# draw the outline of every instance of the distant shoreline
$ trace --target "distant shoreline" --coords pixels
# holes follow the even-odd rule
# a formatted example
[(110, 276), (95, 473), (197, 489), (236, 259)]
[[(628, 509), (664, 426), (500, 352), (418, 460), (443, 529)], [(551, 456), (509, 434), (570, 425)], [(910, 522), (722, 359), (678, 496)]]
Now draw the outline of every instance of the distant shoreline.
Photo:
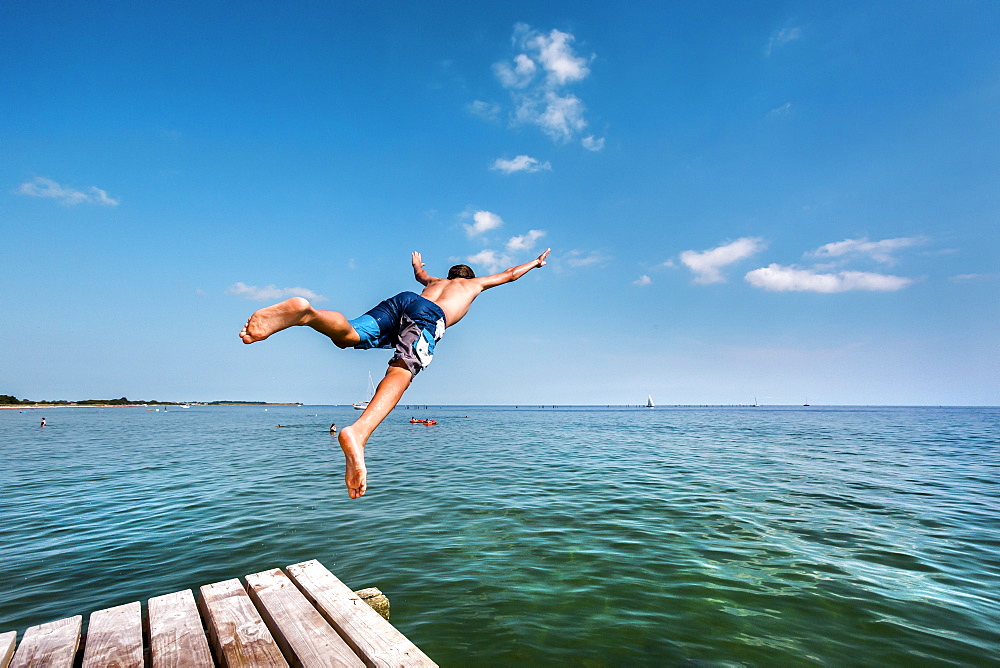
[(300, 406), (304, 404), (296, 402), (219, 402), (203, 403), (195, 402), (191, 403), (177, 402), (155, 402), (153, 403), (119, 404), (105, 403), (41, 403), (19, 404), (0, 404), (0, 409), (30, 409), (53, 408), (132, 408), (155, 407), (200, 407), (223, 406)]

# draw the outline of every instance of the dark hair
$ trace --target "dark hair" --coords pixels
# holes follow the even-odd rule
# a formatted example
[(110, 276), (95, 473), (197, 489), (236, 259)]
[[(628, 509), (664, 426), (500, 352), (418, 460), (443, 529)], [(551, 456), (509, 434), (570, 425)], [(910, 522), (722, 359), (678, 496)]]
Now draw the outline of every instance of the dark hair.
[(475, 273), (468, 265), (460, 264), (450, 268), (447, 278), (449, 279), (460, 278), (475, 278)]

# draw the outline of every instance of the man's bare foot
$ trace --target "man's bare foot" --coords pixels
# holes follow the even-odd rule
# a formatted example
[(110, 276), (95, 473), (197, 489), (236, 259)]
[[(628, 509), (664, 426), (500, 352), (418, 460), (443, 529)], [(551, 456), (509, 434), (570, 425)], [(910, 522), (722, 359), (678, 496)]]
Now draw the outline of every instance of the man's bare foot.
[(346, 465), (345, 480), (350, 498), (355, 499), (359, 498), (365, 494), (367, 488), (366, 479), (367, 472), (364, 460), (364, 453), (365, 441), (362, 441), (355, 427), (351, 425), (342, 429), (338, 435), (338, 440), (345, 455)]
[(240, 333), (240, 338), (247, 344), (264, 340), (272, 334), (294, 325), (302, 324), (303, 318), (311, 309), (311, 305), (306, 299), (299, 297), (293, 297), (282, 302), (256, 311), (250, 318)]

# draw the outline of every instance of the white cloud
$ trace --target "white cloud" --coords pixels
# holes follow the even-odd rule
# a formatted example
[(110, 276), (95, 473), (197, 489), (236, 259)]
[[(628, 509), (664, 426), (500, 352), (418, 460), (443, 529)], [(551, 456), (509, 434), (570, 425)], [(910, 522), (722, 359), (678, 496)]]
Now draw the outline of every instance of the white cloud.
[(467, 235), (471, 238), (488, 231), (502, 226), (503, 222), (501, 218), (495, 214), (487, 211), (478, 211), (473, 214), (473, 224), (468, 224), (464, 225)]
[(695, 274), (694, 282), (702, 284), (716, 283), (726, 281), (720, 272), (722, 268), (746, 258), (762, 250), (765, 246), (763, 239), (757, 238), (745, 237), (724, 245), (704, 251), (687, 250), (680, 254), (680, 261)]
[(593, 135), (590, 135), (581, 139), (581, 145), (586, 149), (595, 152), (601, 151), (604, 147), (605, 142), (605, 138), (597, 138)]
[(525, 54), (521, 53), (514, 58), (514, 66), (512, 67), (506, 63), (498, 63), (494, 64), (494, 72), (497, 77), (505, 88), (510, 88), (521, 89), (527, 87), (531, 82), (537, 71), (537, 67), (534, 61)]
[(959, 283), (973, 281), (978, 281), (993, 280), (1000, 277), (1000, 274), (978, 273), (971, 273), (967, 274), (962, 274), (953, 276), (948, 279), (952, 282)]
[(802, 32), (800, 28), (796, 27), (782, 29), (772, 34), (765, 49), (766, 56), (770, 57), (775, 47), (779, 47), (802, 38)]
[(926, 243), (927, 239), (921, 235), (913, 237), (886, 239), (878, 241), (870, 241), (866, 238), (845, 240), (826, 244), (809, 254), (814, 257), (821, 258), (837, 258), (853, 256), (867, 256), (876, 261), (885, 264), (892, 265), (898, 262), (892, 253), (900, 249)]
[(507, 174), (524, 171), (531, 173), (543, 170), (551, 170), (551, 164), (547, 161), (543, 163), (537, 159), (526, 155), (518, 155), (513, 160), (497, 159), (490, 169), (500, 171)]
[(499, 254), (495, 251), (490, 249), (486, 249), (474, 255), (468, 257), (466, 260), (470, 265), (474, 265), (485, 268), (489, 273), (496, 273), (504, 269), (509, 268), (513, 264), (512, 259), (508, 256), (503, 254)]
[(789, 114), (791, 110), (792, 106), (791, 102), (787, 102), (769, 111), (769, 116), (783, 116)]
[(565, 263), (572, 267), (583, 267), (598, 264), (605, 262), (608, 258), (602, 254), (596, 251), (585, 252), (580, 250), (572, 250), (565, 254)]
[[(575, 38), (572, 34), (556, 30), (543, 33), (523, 23), (515, 26), (512, 42), (518, 52), (511, 61), (494, 63), (493, 71), (501, 85), (510, 92), (514, 105), (513, 124), (536, 125), (554, 141), (568, 142), (574, 139), (587, 127), (584, 104), (579, 98), (564, 91), (568, 85), (581, 81), (590, 74), (589, 63), (593, 58), (578, 55), (572, 47)], [(596, 151), (602, 148), (604, 140), (591, 136), (581, 141), (588, 150)]]
[(575, 39), (574, 35), (554, 29), (547, 35), (533, 31), (525, 25), (526, 30), (524, 43), (527, 48), (534, 51), (538, 60), (546, 72), (550, 84), (560, 86), (586, 78), (590, 73), (586, 59), (577, 56), (570, 45)]
[(99, 188), (93, 187), (87, 188), (85, 192), (65, 187), (50, 179), (42, 177), (36, 177), (33, 181), (25, 182), (19, 187), (18, 193), (30, 196), (55, 199), (68, 206), (84, 203), (97, 204), (105, 206), (115, 206), (119, 205), (119, 200), (108, 196), (107, 192)]
[(241, 282), (237, 282), (227, 289), (227, 293), (239, 296), (245, 299), (255, 301), (274, 301), (296, 296), (302, 297), (314, 301), (326, 301), (325, 297), (305, 288), (299, 287), (279, 288), (272, 284), (264, 287), (249, 286)]
[(537, 240), (546, 235), (546, 232), (539, 230), (530, 230), (524, 235), (520, 235), (512, 237), (508, 240), (506, 247), (508, 251), (516, 251), (529, 250), (534, 247)]
[(467, 105), (466, 108), (470, 114), (491, 122), (496, 122), (500, 120), (501, 109), (500, 105), (479, 100), (475, 100)]
[(784, 266), (773, 263), (766, 267), (750, 271), (745, 276), (745, 280), (755, 287), (771, 291), (796, 291), (826, 293), (836, 293), (856, 290), (890, 292), (902, 289), (912, 284), (913, 280), (905, 277), (858, 271), (843, 271), (835, 273), (820, 273), (815, 270)]
[(632, 282), (633, 285), (640, 286), (646, 286), (652, 284), (652, 279), (647, 275), (641, 275), (637, 280)]
[(572, 94), (562, 95), (552, 91), (547, 91), (539, 96), (519, 96), (515, 113), (515, 122), (539, 126), (545, 134), (555, 141), (568, 142), (588, 125), (584, 117), (585, 108), (581, 100)]

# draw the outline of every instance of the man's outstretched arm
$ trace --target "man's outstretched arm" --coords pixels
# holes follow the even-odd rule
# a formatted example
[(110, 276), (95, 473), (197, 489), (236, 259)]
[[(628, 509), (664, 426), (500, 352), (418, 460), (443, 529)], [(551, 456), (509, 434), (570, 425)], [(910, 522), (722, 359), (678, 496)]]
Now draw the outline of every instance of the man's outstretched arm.
[(544, 266), (551, 249), (546, 249), (538, 258), (527, 263), (513, 267), (494, 275), (472, 279), (478, 282), (483, 290), (515, 281), (531, 270), (535, 268)]
[(424, 265), (422, 258), (421, 253), (417, 252), (412, 252), (411, 257), (411, 261), (413, 268), (415, 279), (425, 286), (436, 278), (431, 276), (423, 269)]

